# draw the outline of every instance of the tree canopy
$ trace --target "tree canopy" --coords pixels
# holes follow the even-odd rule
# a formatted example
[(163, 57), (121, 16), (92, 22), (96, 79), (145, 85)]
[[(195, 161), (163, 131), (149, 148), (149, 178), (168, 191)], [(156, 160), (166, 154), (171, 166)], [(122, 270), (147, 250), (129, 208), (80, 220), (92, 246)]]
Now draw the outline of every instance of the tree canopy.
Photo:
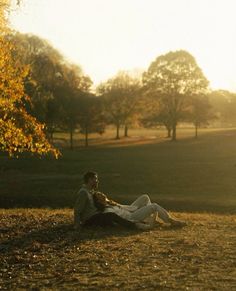
[(27, 152), (36, 153), (40, 155), (51, 153), (56, 157), (60, 154), (47, 140), (44, 131), (44, 126), (40, 123), (32, 116), (27, 112), (24, 106), (24, 101), (28, 99), (24, 86), (24, 81), (27, 77), (29, 73), (29, 67), (22, 65), (19, 59), (13, 57), (14, 55), (14, 46), (6, 37), (10, 30), (7, 24), (6, 11), (10, 6), (9, 0), (1, 0), (0, 3), (0, 150), (7, 152), (11, 155), (16, 155), (22, 152)]
[(119, 139), (119, 130), (121, 125), (126, 125), (130, 122), (137, 112), (139, 101), (139, 94), (141, 85), (138, 79), (130, 76), (127, 72), (121, 70), (117, 75), (103, 83), (98, 87), (98, 93), (103, 96), (108, 122), (115, 125), (117, 129), (117, 133), (116, 138)]
[(28, 34), (22, 34), (17, 32), (6, 35), (6, 37), (12, 44), (17, 52), (13, 54), (13, 58), (20, 56), (21, 64), (29, 67), (29, 74), (24, 80), (25, 90), (29, 97), (29, 101), (25, 102), (27, 111), (45, 125), (45, 132), (52, 143), (55, 130), (65, 130), (70, 132), (70, 139), (71, 149), (73, 146), (73, 135), (74, 131), (78, 126), (79, 109), (81, 101), (80, 96), (89, 91), (92, 83), (91, 79), (84, 74), (80, 66), (70, 63), (47, 41), (34, 35)]
[(170, 124), (172, 128), (172, 139), (176, 140), (176, 127), (178, 122), (182, 120), (191, 101), (191, 96), (196, 96), (206, 92), (208, 85), (208, 81), (197, 64), (193, 56), (186, 51), (180, 50), (181, 51), (170, 52), (164, 55), (157, 57), (155, 61), (151, 63), (147, 71), (143, 75), (143, 79), (144, 89), (150, 94), (154, 96), (159, 104), (161, 114)]

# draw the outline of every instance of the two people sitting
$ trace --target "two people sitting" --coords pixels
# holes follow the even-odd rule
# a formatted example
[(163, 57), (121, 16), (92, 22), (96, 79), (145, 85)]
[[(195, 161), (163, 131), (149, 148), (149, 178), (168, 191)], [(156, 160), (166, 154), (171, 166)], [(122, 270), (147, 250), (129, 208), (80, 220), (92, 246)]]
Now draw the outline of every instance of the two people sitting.
[(121, 225), (127, 228), (146, 230), (152, 229), (158, 222), (158, 217), (164, 222), (176, 226), (184, 226), (185, 223), (176, 219), (172, 218), (166, 210), (156, 203), (152, 203), (148, 195), (142, 195), (135, 200), (131, 205), (124, 205), (114, 201), (98, 190), (98, 176), (96, 172), (89, 171), (83, 176), (84, 183), (78, 193), (78, 196), (74, 208), (74, 220), (75, 228), (79, 229), (83, 226), (111, 226), (115, 224)]

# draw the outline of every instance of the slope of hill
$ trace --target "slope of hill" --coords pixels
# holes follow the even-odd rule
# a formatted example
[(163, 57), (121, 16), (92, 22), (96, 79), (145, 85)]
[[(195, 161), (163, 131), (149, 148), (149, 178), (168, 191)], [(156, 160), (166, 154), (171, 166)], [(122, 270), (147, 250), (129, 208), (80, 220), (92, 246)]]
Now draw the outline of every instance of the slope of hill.
[(197, 139), (190, 137), (187, 130), (182, 130), (179, 134), (179, 140), (175, 143), (166, 140), (163, 136), (145, 140), (142, 136), (138, 139), (133, 137), (116, 142), (112, 145), (95, 145), (88, 148), (80, 147), (72, 151), (64, 149), (62, 158), (55, 160), (48, 158), (43, 159), (27, 156), (23, 156), (18, 159), (9, 159), (0, 153), (0, 206), (4, 208), (21, 207), (50, 207), (57, 208), (72, 207), (76, 198), (76, 193), (82, 182), (82, 176), (85, 171), (92, 169), (98, 172), (100, 180), (100, 189), (114, 199), (124, 203), (130, 202), (135, 199), (141, 194), (148, 193), (152, 199), (168, 209), (179, 211), (203, 211), (236, 213), (236, 185), (235, 181), (236, 167), (236, 129), (225, 129), (223, 130), (203, 130)]

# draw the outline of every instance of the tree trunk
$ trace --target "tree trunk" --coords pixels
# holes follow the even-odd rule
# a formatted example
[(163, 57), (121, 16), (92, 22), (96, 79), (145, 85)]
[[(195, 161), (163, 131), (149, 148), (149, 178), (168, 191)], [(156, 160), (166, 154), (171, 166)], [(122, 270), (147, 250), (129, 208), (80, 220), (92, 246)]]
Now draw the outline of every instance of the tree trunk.
[(70, 130), (70, 148), (72, 151), (73, 147), (73, 129), (71, 125)]
[(171, 131), (172, 131), (170, 126), (166, 126), (167, 132), (167, 138), (171, 138)]
[(195, 127), (195, 138), (198, 138), (198, 124), (196, 122)]
[(88, 147), (88, 129), (86, 125), (85, 132), (85, 146)]
[(116, 125), (116, 139), (120, 139), (119, 132), (120, 128), (120, 124), (119, 121)]
[(172, 141), (176, 141), (176, 124), (174, 124), (172, 128)]
[(124, 132), (124, 137), (128, 137), (128, 127), (129, 126), (125, 125)]

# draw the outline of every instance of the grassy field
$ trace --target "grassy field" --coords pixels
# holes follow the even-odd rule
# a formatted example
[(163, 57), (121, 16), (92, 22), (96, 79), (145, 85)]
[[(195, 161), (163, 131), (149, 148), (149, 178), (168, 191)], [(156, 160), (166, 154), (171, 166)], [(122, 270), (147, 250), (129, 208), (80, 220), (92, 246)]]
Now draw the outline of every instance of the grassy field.
[(7, 290), (139, 290), (143, 289), (148, 290), (236, 290), (236, 215), (230, 215), (175, 213), (176, 216), (187, 221), (188, 225), (181, 229), (176, 229), (165, 226), (159, 227), (149, 232), (129, 231), (117, 228), (103, 229), (83, 229), (80, 234), (72, 229), (72, 211), (67, 209), (61, 210), (33, 209), (15, 209), (13, 210), (0, 210), (0, 290)]
[[(236, 130), (202, 130), (198, 140), (194, 139), (192, 130), (180, 129), (179, 139), (175, 144), (166, 139), (164, 131), (131, 131), (132, 137), (115, 141), (112, 137), (113, 132), (108, 133), (104, 138), (93, 136), (92, 147), (84, 148), (81, 140), (76, 137), (77, 148), (72, 151), (66, 148), (62, 150), (63, 156), (59, 160), (41, 159), (25, 156), (18, 159), (10, 159), (3, 155), (0, 156), (0, 207), (14, 209), (0, 209), (0, 290), (109, 290), (236, 290), (236, 138)], [(66, 207), (72, 207), (76, 197), (76, 192), (82, 181), (82, 174), (89, 169), (96, 170), (100, 176), (100, 189), (121, 202), (130, 202), (140, 194), (148, 193), (152, 199), (172, 211), (173, 215), (187, 222), (187, 227), (176, 229), (164, 225), (147, 232), (125, 230), (117, 227), (106, 229), (96, 228), (84, 229), (79, 233), (73, 229), (73, 214), (71, 209)], [(24, 209), (23, 207), (48, 207), (65, 209)], [(63, 145), (65, 136), (59, 135), (56, 141)], [(12, 207), (22, 207), (18, 209)]]
[(10, 159), (3, 155), (0, 156), (0, 204), (2, 208), (21, 207), (73, 207), (76, 195), (76, 191), (82, 183), (82, 176), (84, 172), (90, 169), (96, 170), (100, 177), (100, 189), (121, 202), (130, 202), (140, 194), (148, 193), (152, 199), (169, 209), (177, 211), (197, 211), (228, 212), (235, 213), (236, 207), (236, 129), (214, 130), (205, 129), (200, 131), (200, 135), (197, 140), (193, 138), (194, 130), (179, 129), (179, 140), (173, 143), (165, 138), (165, 132), (161, 130), (132, 130), (130, 138), (123, 138), (118, 141), (112, 139), (114, 132), (108, 132), (106, 136), (102, 138), (93, 135), (92, 146), (87, 148), (79, 146), (72, 151), (66, 148), (62, 150), (63, 155), (58, 161), (49, 158), (41, 159), (25, 156), (18, 159)]

